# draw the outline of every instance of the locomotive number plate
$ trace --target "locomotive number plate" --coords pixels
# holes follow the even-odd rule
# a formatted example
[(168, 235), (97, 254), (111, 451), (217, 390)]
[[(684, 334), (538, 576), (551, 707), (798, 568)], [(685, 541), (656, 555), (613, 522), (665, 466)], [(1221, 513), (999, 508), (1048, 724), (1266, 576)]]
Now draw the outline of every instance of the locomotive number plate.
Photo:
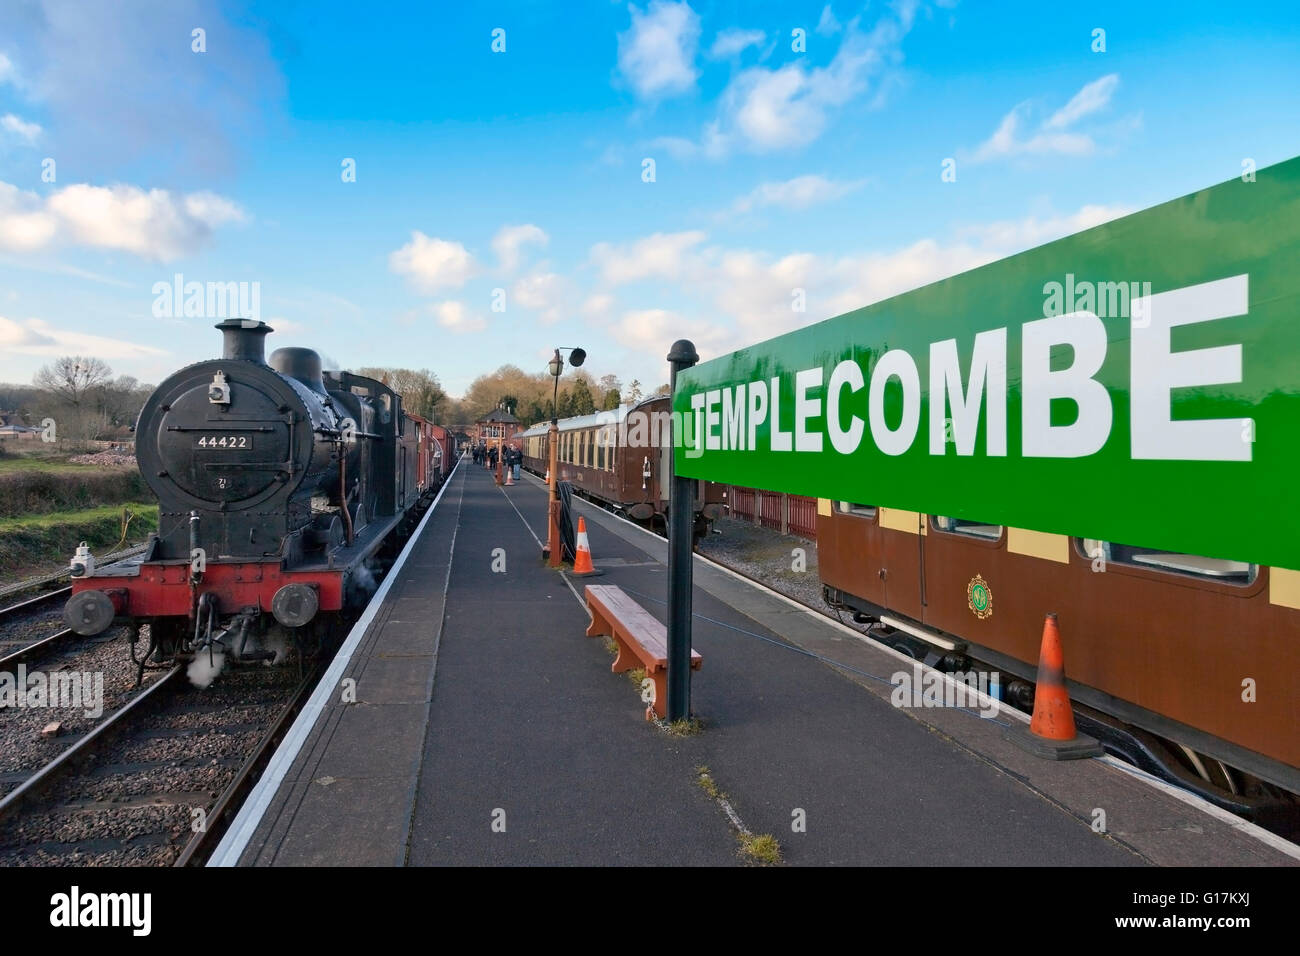
[(209, 449), (222, 449), (249, 450), (253, 448), (253, 441), (250, 435), (204, 435), (195, 439), (195, 447)]

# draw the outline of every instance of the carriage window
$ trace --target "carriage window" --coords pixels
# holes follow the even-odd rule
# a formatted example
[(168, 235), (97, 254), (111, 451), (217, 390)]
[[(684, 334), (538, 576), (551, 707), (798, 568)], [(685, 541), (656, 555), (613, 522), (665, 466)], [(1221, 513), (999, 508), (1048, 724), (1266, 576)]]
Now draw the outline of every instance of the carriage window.
[(956, 518), (949, 516), (930, 515), (930, 519), (933, 526), (940, 531), (991, 540), (995, 540), (1001, 537), (1003, 527), (999, 525), (992, 525), (980, 521)]
[(840, 513), (857, 515), (870, 518), (874, 518), (876, 514), (876, 506), (845, 501), (837, 501), (837, 509)]
[(1098, 562), (1128, 565), (1242, 586), (1252, 584), (1258, 577), (1258, 565), (1243, 562), (1120, 544), (1093, 539), (1076, 539), (1081, 553), (1096, 565)]

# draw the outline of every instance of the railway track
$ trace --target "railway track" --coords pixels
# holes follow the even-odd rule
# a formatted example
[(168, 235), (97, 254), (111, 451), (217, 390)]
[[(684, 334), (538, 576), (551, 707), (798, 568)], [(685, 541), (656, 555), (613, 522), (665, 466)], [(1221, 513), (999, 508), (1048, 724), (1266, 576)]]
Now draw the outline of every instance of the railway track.
[(179, 866), (201, 864), (319, 677), (317, 666), (303, 679), (293, 667), (231, 669), (207, 690), (198, 691), (187, 682), (184, 666), (176, 666), (163, 673), (69, 747), (35, 771), (0, 801), (0, 865), (132, 865)]
[[(0, 607), (0, 670), (11, 669), (21, 663), (29, 663), (34, 659), (60, 647), (74, 636), (72, 631), (63, 626), (62, 607), (73, 590), (69, 584)], [(69, 577), (67, 571), (56, 575), (24, 582), (20, 585), (0, 590), (0, 595), (19, 593)], [(110, 564), (140, 553), (145, 549), (141, 546), (106, 556), (101, 563)]]
[(61, 589), (0, 609), (0, 670), (23, 662), (25, 653), (40, 644), (52, 646), (66, 639), (73, 633), (62, 624), (62, 601), (70, 592), (70, 587)]
[[(319, 672), (314, 668), (305, 680), (294, 667), (231, 669), (207, 691), (192, 688), (181, 667), (145, 670), (143, 686), (136, 687), (137, 667), (126, 645), (127, 628), (116, 628), (96, 637), (82, 638), (63, 625), (61, 610), (71, 588), (61, 587), (0, 608), (0, 672), (46, 686), (46, 698), (32, 704), (30, 693), (0, 705), (0, 865), (185, 865), (201, 863), (292, 720)], [(75, 707), (53, 699), (54, 682), (70, 675), (81, 681)]]

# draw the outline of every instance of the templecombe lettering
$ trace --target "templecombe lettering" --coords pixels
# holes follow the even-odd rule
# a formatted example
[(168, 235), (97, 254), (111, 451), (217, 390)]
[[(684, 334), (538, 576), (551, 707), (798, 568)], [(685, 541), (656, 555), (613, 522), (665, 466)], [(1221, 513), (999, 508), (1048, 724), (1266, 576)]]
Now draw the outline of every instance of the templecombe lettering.
[[(809, 453), (855, 454), (868, 440), (883, 454), (898, 457), (914, 447), (922, 429), (922, 386), (928, 390), (928, 454), (943, 457), (951, 444), (959, 456), (975, 456), (981, 418), (984, 424), (984, 456), (1008, 456), (1008, 382), (1020, 382), (1022, 458), (1078, 458), (1098, 453), (1110, 438), (1115, 412), (1109, 390), (1096, 378), (1109, 350), (1107, 327), (1095, 312), (1084, 310), (1027, 321), (1019, 329), (1021, 363), (1019, 369), (1008, 368), (1009, 327), (982, 330), (960, 345), (971, 350), (964, 374), (955, 337), (928, 345), (928, 381), (923, 383), (916, 357), (903, 348), (887, 348), (870, 366), (853, 359), (691, 394), (684, 443), (696, 453), (747, 451)], [(1248, 275), (1242, 275), (1140, 297), (1131, 306), (1144, 320), (1123, 326), (1130, 347), (1129, 432), (1133, 460), (1251, 461), (1254, 443), (1241, 438), (1254, 430), (1253, 418), (1197, 419), (1173, 416), (1173, 391), (1242, 382), (1243, 350), (1241, 343), (1174, 351), (1172, 329), (1248, 314)], [(1073, 422), (1053, 423), (1052, 404), (1068, 400), (1078, 410)], [(892, 383), (902, 399), (886, 414), (886, 393)], [(1070, 354), (1069, 365), (1054, 369), (1054, 355)], [(866, 417), (855, 396), (866, 390)]]

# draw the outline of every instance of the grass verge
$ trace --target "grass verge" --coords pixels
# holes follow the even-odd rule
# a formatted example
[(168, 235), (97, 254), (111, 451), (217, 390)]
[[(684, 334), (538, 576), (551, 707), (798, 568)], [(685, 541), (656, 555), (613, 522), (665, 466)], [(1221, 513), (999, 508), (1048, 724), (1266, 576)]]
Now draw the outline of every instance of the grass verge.
[(78, 510), (59, 511), (43, 514), (0, 518), (0, 573), (25, 572), (45, 564), (66, 564), (79, 544), (84, 541), (97, 553), (111, 548), (123, 538), (123, 509), (132, 517), (126, 531), (126, 543), (142, 540), (158, 527), (158, 505), (130, 501), (124, 505), (116, 504)]

